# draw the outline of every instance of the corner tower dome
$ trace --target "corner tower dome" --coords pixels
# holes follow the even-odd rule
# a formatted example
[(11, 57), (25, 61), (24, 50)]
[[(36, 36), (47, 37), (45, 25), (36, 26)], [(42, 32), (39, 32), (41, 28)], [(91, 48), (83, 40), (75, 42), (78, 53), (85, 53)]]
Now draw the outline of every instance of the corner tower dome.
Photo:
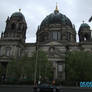
[(72, 27), (72, 24), (69, 18), (59, 12), (58, 7), (56, 4), (56, 10), (55, 8), (54, 13), (49, 14), (51, 15), (46, 16), (46, 18), (42, 21), (41, 26), (44, 26), (48, 24), (48, 25), (51, 24), (59, 24), (66, 25)]
[(12, 14), (10, 18), (11, 19), (16, 19), (21, 21), (25, 21), (25, 17), (24, 16), (21, 12), (21, 9), (19, 9), (19, 11)]
[(84, 28), (91, 27), (86, 23), (82, 23), (80, 27), (86, 27)]
[(79, 32), (82, 31), (84, 31), (84, 29), (89, 29), (90, 31), (90, 26), (86, 23), (83, 21), (84, 22), (80, 25)]
[(91, 33), (90, 26), (86, 23), (84, 23), (84, 20), (79, 29), (78, 36), (79, 34), (79, 41), (82, 42), (91, 41)]
[(6, 26), (4, 34), (4, 38), (6, 39), (10, 38), (8, 39), (13, 39), (11, 38), (15, 39), (19, 39), (23, 42), (25, 42), (26, 36), (26, 32), (27, 26), (26, 21), (24, 16), (20, 11), (20, 10), (19, 8), (19, 12), (16, 12), (11, 15), (11, 17), (8, 17), (6, 21)]

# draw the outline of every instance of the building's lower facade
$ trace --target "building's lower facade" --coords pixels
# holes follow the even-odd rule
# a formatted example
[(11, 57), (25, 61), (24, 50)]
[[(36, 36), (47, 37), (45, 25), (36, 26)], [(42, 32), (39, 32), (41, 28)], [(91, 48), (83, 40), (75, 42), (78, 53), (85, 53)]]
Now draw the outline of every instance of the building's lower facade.
[(54, 12), (49, 15), (43, 20), (41, 24), (38, 28), (36, 35), (37, 35), (37, 39), (36, 43), (25, 43), (26, 36), (26, 32), (27, 26), (25, 19), (22, 13), (21, 12), (17, 12), (13, 13), (11, 17), (10, 18), (8, 17), (6, 21), (6, 25), (5, 32), (1, 34), (0, 45), (0, 62), (4, 70), (3, 71), (2, 76), (5, 76), (7, 64), (12, 61), (12, 58), (15, 58), (27, 55), (29, 57), (31, 57), (33, 52), (36, 51), (36, 46), (46, 52), (48, 56), (48, 60), (53, 63), (53, 72), (54, 70), (53, 78), (56, 79), (65, 80), (65, 58), (67, 51), (78, 51), (82, 50), (87, 51), (92, 51), (92, 47), (91, 32), (89, 25), (85, 23), (81, 24), (79, 31), (79, 43), (76, 42), (76, 33), (74, 25), (73, 26), (69, 18), (64, 15), (58, 12), (60, 11), (58, 9), (56, 5), (56, 8)]

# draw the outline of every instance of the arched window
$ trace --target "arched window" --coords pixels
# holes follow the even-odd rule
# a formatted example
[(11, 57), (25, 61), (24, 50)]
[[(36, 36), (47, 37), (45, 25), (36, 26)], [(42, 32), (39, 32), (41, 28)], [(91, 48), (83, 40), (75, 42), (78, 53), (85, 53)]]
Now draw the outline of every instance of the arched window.
[(49, 49), (49, 55), (50, 57), (54, 57), (55, 51), (55, 47), (51, 46)]
[(90, 37), (87, 33), (86, 35), (85, 33), (84, 38), (83, 40), (86, 41), (90, 39)]
[(86, 39), (88, 38), (84, 37), (84, 41), (88, 40)]
[(11, 48), (10, 47), (6, 47), (6, 56), (10, 56)]
[(21, 56), (21, 48), (19, 46), (17, 55), (20, 56)]
[(54, 31), (53, 33), (52, 31), (52, 40), (60, 40), (61, 38), (61, 33), (59, 32)]
[(58, 67), (58, 72), (62, 72), (63, 70), (63, 68), (61, 64), (59, 64)]
[(16, 27), (15, 23), (12, 23), (11, 28), (13, 31)]
[(19, 25), (18, 29), (21, 30), (22, 28), (23, 27), (21, 23), (19, 23)]
[(61, 40), (61, 34), (62, 33), (58, 32), (57, 33), (58, 40)]
[(57, 32), (52, 32), (52, 36), (53, 40), (57, 40)]

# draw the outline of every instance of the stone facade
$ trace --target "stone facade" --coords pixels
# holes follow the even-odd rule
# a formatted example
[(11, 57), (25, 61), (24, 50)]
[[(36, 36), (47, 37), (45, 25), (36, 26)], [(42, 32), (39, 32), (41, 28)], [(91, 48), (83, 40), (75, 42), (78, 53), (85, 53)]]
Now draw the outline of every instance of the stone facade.
[[(38, 27), (36, 35), (37, 36), (37, 40), (36, 43), (26, 43), (25, 41), (26, 37), (26, 33), (27, 25), (25, 19), (25, 18), (21, 12), (17, 12), (13, 13), (11, 17), (10, 18), (8, 17), (6, 21), (6, 25), (5, 32), (1, 34), (0, 45), (0, 62), (4, 68), (5, 69), (6, 69), (8, 62), (9, 62), (13, 61), (11, 60), (12, 56), (13, 58), (20, 57), (26, 55), (29, 57), (31, 57), (33, 52), (36, 50), (36, 46), (38, 46), (39, 49), (41, 49), (46, 52), (48, 56), (48, 60), (53, 63), (53, 69), (54, 73), (53, 78), (56, 79), (65, 80), (65, 60), (66, 52), (69, 51), (76, 51), (81, 50), (88, 51), (92, 51), (92, 47), (91, 32), (89, 25), (85, 23), (82, 24), (79, 29), (79, 43), (76, 42), (76, 33), (74, 25), (73, 26), (69, 18), (64, 15), (60, 13), (59, 12), (59, 11), (56, 6), (56, 8), (55, 11), (49, 15), (44, 19), (39, 27)], [(3, 72), (3, 76), (5, 76), (5, 71)]]

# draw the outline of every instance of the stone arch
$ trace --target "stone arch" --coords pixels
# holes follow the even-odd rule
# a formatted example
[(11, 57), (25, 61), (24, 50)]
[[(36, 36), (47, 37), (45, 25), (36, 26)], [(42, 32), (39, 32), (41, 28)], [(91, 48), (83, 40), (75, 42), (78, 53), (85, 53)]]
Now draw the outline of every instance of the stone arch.
[(14, 23), (11, 24), (11, 28), (13, 31), (16, 27), (16, 24)]
[(87, 41), (90, 40), (90, 35), (89, 34), (85, 34), (83, 39), (85, 40), (83, 41)]
[(49, 56), (53, 57), (55, 53), (55, 47), (54, 46), (50, 46), (49, 49)]

